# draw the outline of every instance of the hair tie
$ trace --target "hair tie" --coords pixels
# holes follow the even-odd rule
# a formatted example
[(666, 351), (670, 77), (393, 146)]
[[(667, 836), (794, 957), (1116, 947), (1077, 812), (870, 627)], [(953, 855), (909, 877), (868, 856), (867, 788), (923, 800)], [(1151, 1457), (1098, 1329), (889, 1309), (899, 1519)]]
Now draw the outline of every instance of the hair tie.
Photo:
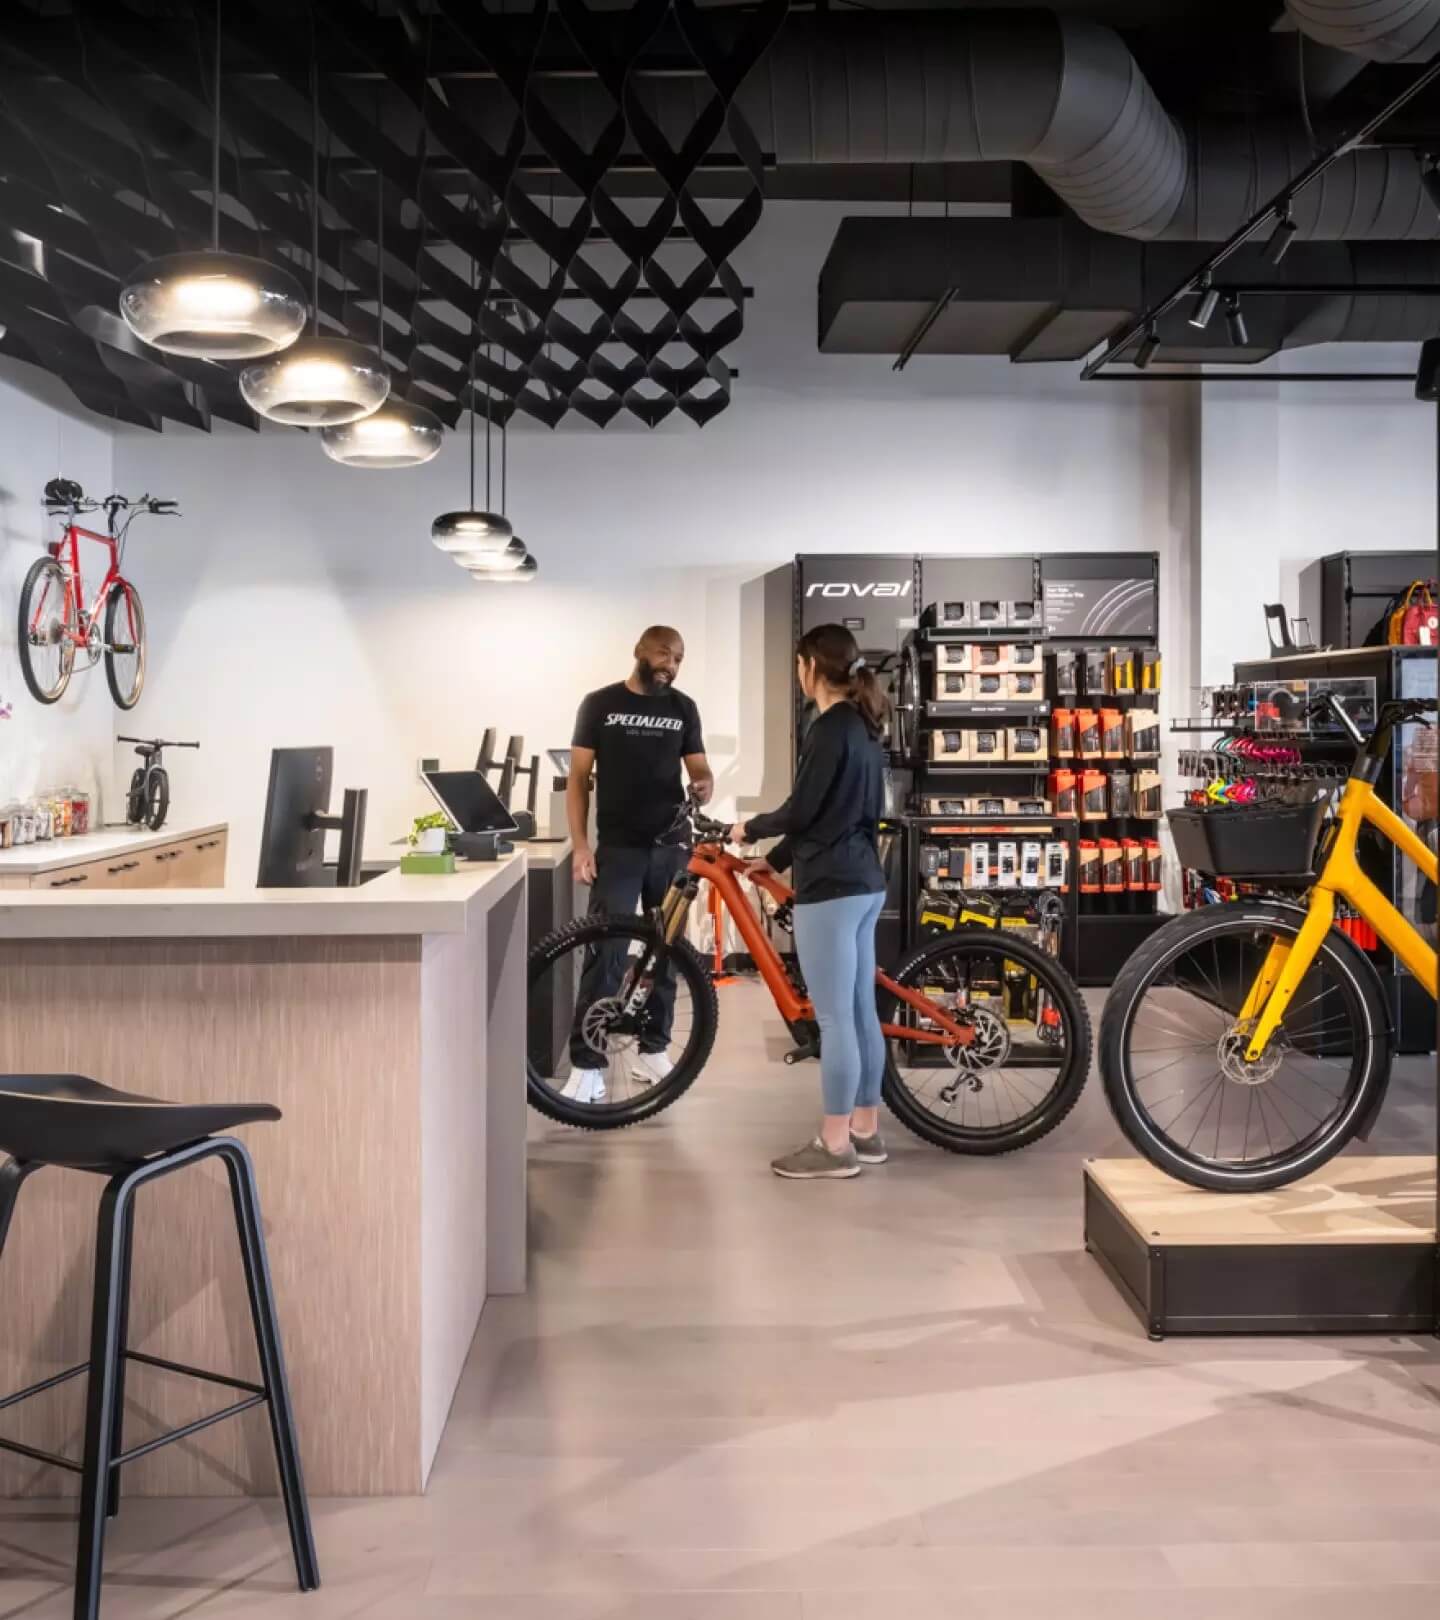
[(853, 677), (866, 667), (866, 661), (863, 655), (859, 655), (849, 665), (847, 671), (847, 675)]

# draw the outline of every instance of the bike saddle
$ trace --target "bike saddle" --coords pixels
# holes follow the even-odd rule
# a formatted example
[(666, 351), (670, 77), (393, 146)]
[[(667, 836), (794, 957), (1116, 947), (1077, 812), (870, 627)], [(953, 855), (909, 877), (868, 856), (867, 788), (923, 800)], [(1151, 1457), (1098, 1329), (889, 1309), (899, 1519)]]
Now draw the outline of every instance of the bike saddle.
[(67, 506), (80, 502), (84, 497), (83, 488), (75, 481), (56, 477), (47, 483), (44, 491), (46, 503), (52, 505)]

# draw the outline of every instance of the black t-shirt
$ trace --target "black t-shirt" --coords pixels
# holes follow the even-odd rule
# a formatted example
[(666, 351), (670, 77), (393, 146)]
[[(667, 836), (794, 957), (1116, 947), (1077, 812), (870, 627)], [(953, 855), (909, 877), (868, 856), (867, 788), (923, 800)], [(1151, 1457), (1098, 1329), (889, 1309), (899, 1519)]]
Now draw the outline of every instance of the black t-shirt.
[(681, 764), (684, 757), (705, 752), (698, 708), (690, 698), (674, 689), (654, 695), (636, 694), (623, 681), (588, 694), (579, 707), (571, 746), (592, 749), (596, 753), (597, 819), (598, 841), (605, 846), (649, 848), (669, 830), (684, 799)]

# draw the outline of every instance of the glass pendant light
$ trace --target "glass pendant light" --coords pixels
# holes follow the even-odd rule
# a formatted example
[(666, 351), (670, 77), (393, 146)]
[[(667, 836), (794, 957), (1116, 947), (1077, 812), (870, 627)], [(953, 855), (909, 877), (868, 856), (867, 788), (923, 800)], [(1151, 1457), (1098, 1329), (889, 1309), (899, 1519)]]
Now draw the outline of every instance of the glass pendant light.
[(478, 291), (477, 263), (472, 254), (471, 271), (472, 313), (469, 376), (469, 509), (440, 514), (432, 523), (431, 534), (433, 544), (441, 551), (451, 555), (463, 566), (472, 566), (468, 558), (503, 554), (512, 540), (512, 526), (503, 515), (490, 511), (491, 469), (491, 398), (488, 382), (486, 398), (486, 456), (485, 467), (486, 511), (475, 509), (475, 377), (476, 329), (475, 296)]
[[(391, 395), (379, 409), (355, 421), (322, 428), (319, 436), (326, 456), (342, 465), (380, 470), (407, 468), (425, 464), (437, 455), (443, 443), (443, 427), (432, 412)], [(377, 359), (384, 370), (384, 334), (385, 330), (383, 178), (377, 164)]]
[(458, 564), (474, 574), (509, 572), (522, 566), (528, 555), (524, 542), (513, 535), (500, 549), (484, 549), (480, 548), (451, 553)]
[(247, 403), (263, 418), (288, 425), (323, 427), (354, 422), (373, 414), (387, 399), (391, 381), (378, 355), (349, 340), (324, 338), (319, 335), (320, 303), (318, 166), (319, 121), (318, 102), (318, 67), (312, 54), (311, 75), (312, 110), (311, 241), (312, 297), (312, 333), (278, 356), (241, 370), (240, 390)]
[(147, 262), (131, 276), (120, 293), (119, 310), (128, 327), (144, 342), (166, 353), (213, 360), (258, 358), (285, 349), (303, 332), (306, 311), (302, 288), (290, 273), (254, 257), (220, 252), (221, 6), (215, 1), (214, 125), (212, 140), (212, 245), (209, 251), (172, 254)]
[(516, 567), (504, 570), (472, 570), (472, 578), (491, 585), (510, 584), (523, 584), (532, 582), (537, 575), (538, 567), (535, 557), (527, 552), (525, 558)]

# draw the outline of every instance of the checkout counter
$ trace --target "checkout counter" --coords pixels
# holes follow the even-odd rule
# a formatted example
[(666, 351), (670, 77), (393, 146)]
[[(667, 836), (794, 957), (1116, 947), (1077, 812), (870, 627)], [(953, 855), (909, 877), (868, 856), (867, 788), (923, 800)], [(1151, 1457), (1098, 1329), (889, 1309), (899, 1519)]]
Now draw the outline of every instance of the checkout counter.
[[(423, 1491), (486, 1297), (525, 1289), (527, 849), (444, 876), (381, 875), (360, 886), (260, 890), (210, 865), (211, 886), (107, 887), (92, 881), (51, 887), (67, 854), (116, 866), (148, 850), (133, 842), (120, 860), (114, 849), (5, 852), (42, 864), (0, 863), (1, 1072), (74, 1072), (165, 1099), (268, 1101), (283, 1109), (281, 1124), (243, 1133), (257, 1164), (308, 1485), (313, 1495), (394, 1495)], [(246, 1296), (223, 1177), (193, 1174), (157, 1183), (137, 1234), (131, 1341), (135, 1348), (187, 1363), (250, 1374)], [(85, 1356), (97, 1177), (43, 1172), (20, 1201), (4, 1259), (6, 1308), (0, 1326), (0, 1388), (18, 1388)], [(237, 1494), (270, 1474), (264, 1414), (259, 1411), (146, 1457), (126, 1474), (127, 1491), (156, 1495)], [(128, 1422), (166, 1428), (197, 1416), (189, 1383), (137, 1370), (127, 1394)], [(74, 1414), (49, 1398), (7, 1414), (14, 1437), (41, 1448), (66, 1450)], [(0, 1493), (53, 1489), (33, 1466), (11, 1457), (0, 1465)], [(153, 848), (223, 838), (223, 827), (165, 834)], [(547, 865), (568, 872), (568, 848)]]

